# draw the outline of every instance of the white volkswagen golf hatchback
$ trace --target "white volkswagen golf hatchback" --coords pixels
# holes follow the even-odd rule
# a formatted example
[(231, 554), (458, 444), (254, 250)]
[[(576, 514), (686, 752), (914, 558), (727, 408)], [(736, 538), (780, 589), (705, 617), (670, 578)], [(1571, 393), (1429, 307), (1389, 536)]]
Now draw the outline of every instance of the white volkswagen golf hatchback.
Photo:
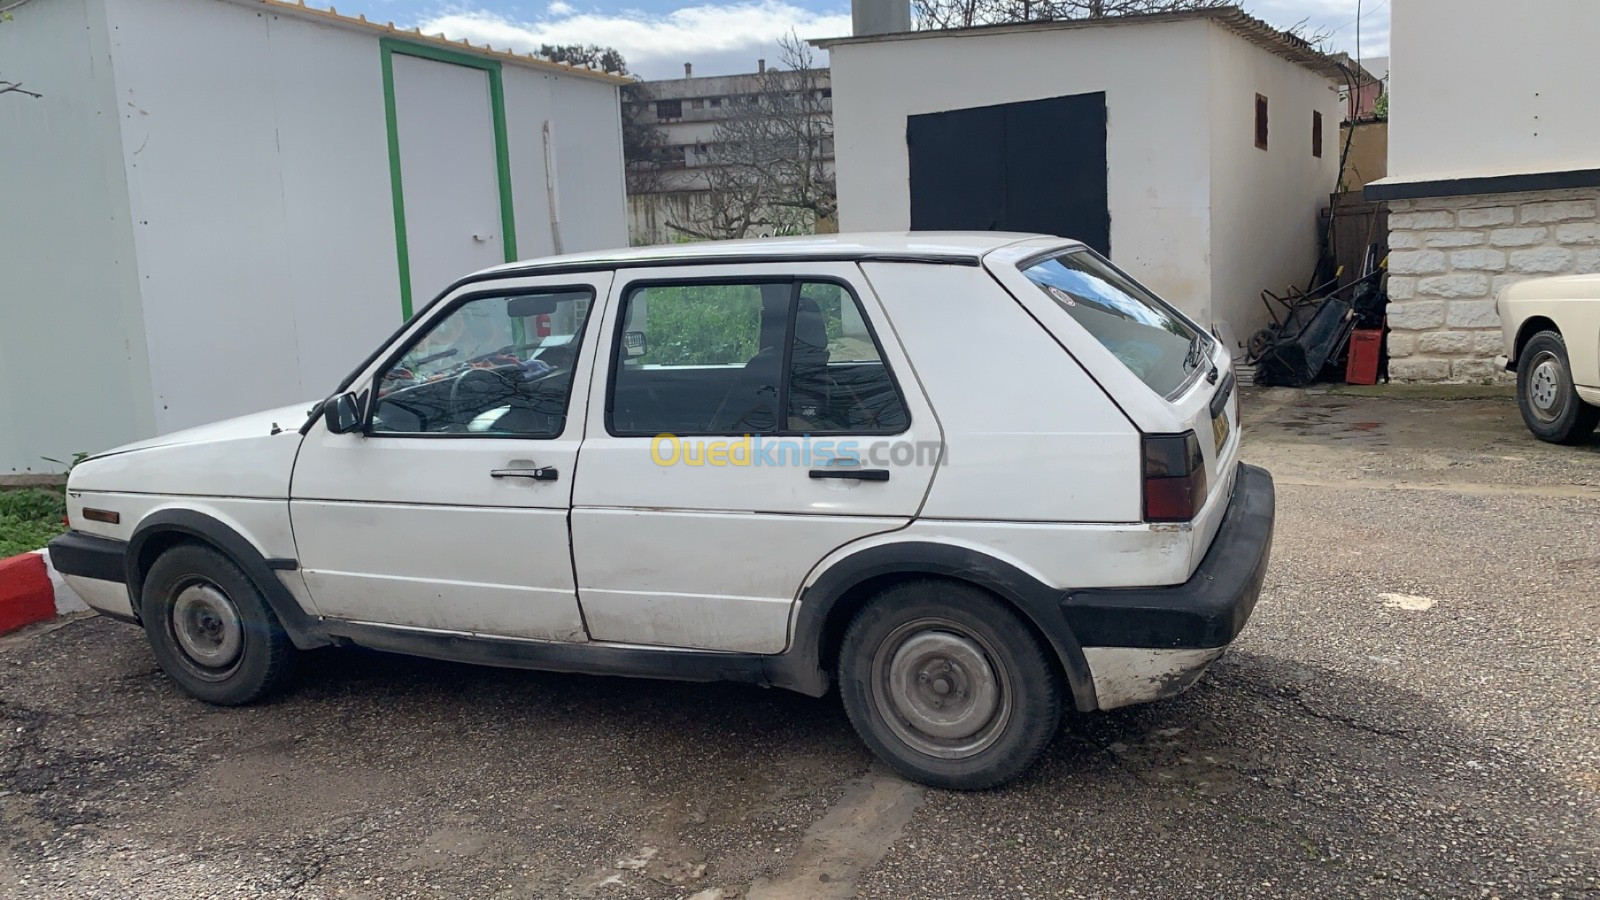
[(212, 704), (247, 704), (284, 685), (299, 650), (337, 644), (502, 666), (680, 679), (742, 681), (823, 696), (835, 683), (858, 734), (891, 767), (925, 784), (968, 789), (997, 785), (1028, 769), (1054, 735), (1063, 709), (1100, 710), (1171, 696), (1187, 688), (1243, 629), (1267, 568), (1275, 508), (1271, 476), (1238, 461), (1237, 401), (1228, 353), (1201, 328), (1090, 250), (1059, 238), (980, 233), (839, 236), (651, 248), (514, 263), (465, 277), (406, 324), (320, 403), (278, 409), (117, 448), (78, 464), (68, 484), (70, 531), (50, 545), (54, 564), (100, 613), (142, 625), (161, 668), (184, 690)]

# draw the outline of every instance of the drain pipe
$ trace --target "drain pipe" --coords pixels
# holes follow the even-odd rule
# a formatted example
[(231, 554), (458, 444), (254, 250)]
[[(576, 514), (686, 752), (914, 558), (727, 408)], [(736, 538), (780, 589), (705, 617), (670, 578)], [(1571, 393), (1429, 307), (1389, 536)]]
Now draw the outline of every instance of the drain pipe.
[(546, 184), (553, 253), (557, 255), (564, 253), (559, 208), (559, 199), (556, 172), (556, 151), (553, 133), (554, 126), (552, 121), (547, 119), (543, 123), (542, 133), (543, 137)]

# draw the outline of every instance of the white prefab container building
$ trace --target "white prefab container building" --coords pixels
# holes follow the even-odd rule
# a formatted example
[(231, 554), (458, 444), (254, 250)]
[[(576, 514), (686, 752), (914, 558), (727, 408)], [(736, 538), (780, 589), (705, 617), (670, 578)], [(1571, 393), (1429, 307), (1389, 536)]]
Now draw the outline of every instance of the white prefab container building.
[(40, 96), (0, 95), (0, 478), (62, 469), (49, 461), (228, 416), (321, 396), (400, 322), (463, 273), (518, 258), (627, 244), (618, 76), (428, 37), (275, 0), (37, 0), (16, 7), (0, 31), (0, 77)]
[(1203, 323), (1223, 324), (1239, 345), (1268, 319), (1259, 291), (1305, 284), (1315, 268), (1319, 212), (1338, 182), (1341, 71), (1334, 60), (1232, 7), (1189, 12), (870, 35), (816, 42), (830, 51), (840, 228), (844, 231), (989, 229), (1044, 232), (1083, 240)]

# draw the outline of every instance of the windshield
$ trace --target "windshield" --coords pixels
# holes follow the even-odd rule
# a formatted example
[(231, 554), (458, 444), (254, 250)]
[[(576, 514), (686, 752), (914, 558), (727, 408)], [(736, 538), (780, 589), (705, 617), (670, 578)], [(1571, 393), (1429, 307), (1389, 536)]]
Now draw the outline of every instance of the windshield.
[(1172, 396), (1207, 359), (1209, 339), (1167, 304), (1089, 250), (1073, 250), (1036, 264), (1023, 272), (1142, 381), (1162, 396)]

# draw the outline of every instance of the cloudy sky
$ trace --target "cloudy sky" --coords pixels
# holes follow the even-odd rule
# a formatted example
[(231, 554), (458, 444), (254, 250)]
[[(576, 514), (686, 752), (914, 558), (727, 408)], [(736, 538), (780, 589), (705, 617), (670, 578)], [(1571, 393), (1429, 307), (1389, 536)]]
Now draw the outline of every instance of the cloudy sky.
[[(616, 47), (626, 56), (632, 72), (646, 78), (678, 77), (685, 62), (693, 62), (696, 76), (754, 71), (757, 58), (777, 59), (776, 40), (792, 29), (804, 38), (848, 35), (851, 22), (847, 0), (558, 0), (341, 0), (336, 5), (343, 14), (363, 13), (369, 18), (482, 44), (528, 52), (542, 43), (594, 43)], [(1305, 20), (1312, 30), (1333, 32), (1329, 42), (1333, 49), (1355, 53), (1357, 0), (1241, 0), (1247, 12), (1285, 29)], [(1363, 58), (1388, 54), (1389, 0), (1363, 0), (1360, 33)], [(322, 6), (327, 0), (310, 0)]]

